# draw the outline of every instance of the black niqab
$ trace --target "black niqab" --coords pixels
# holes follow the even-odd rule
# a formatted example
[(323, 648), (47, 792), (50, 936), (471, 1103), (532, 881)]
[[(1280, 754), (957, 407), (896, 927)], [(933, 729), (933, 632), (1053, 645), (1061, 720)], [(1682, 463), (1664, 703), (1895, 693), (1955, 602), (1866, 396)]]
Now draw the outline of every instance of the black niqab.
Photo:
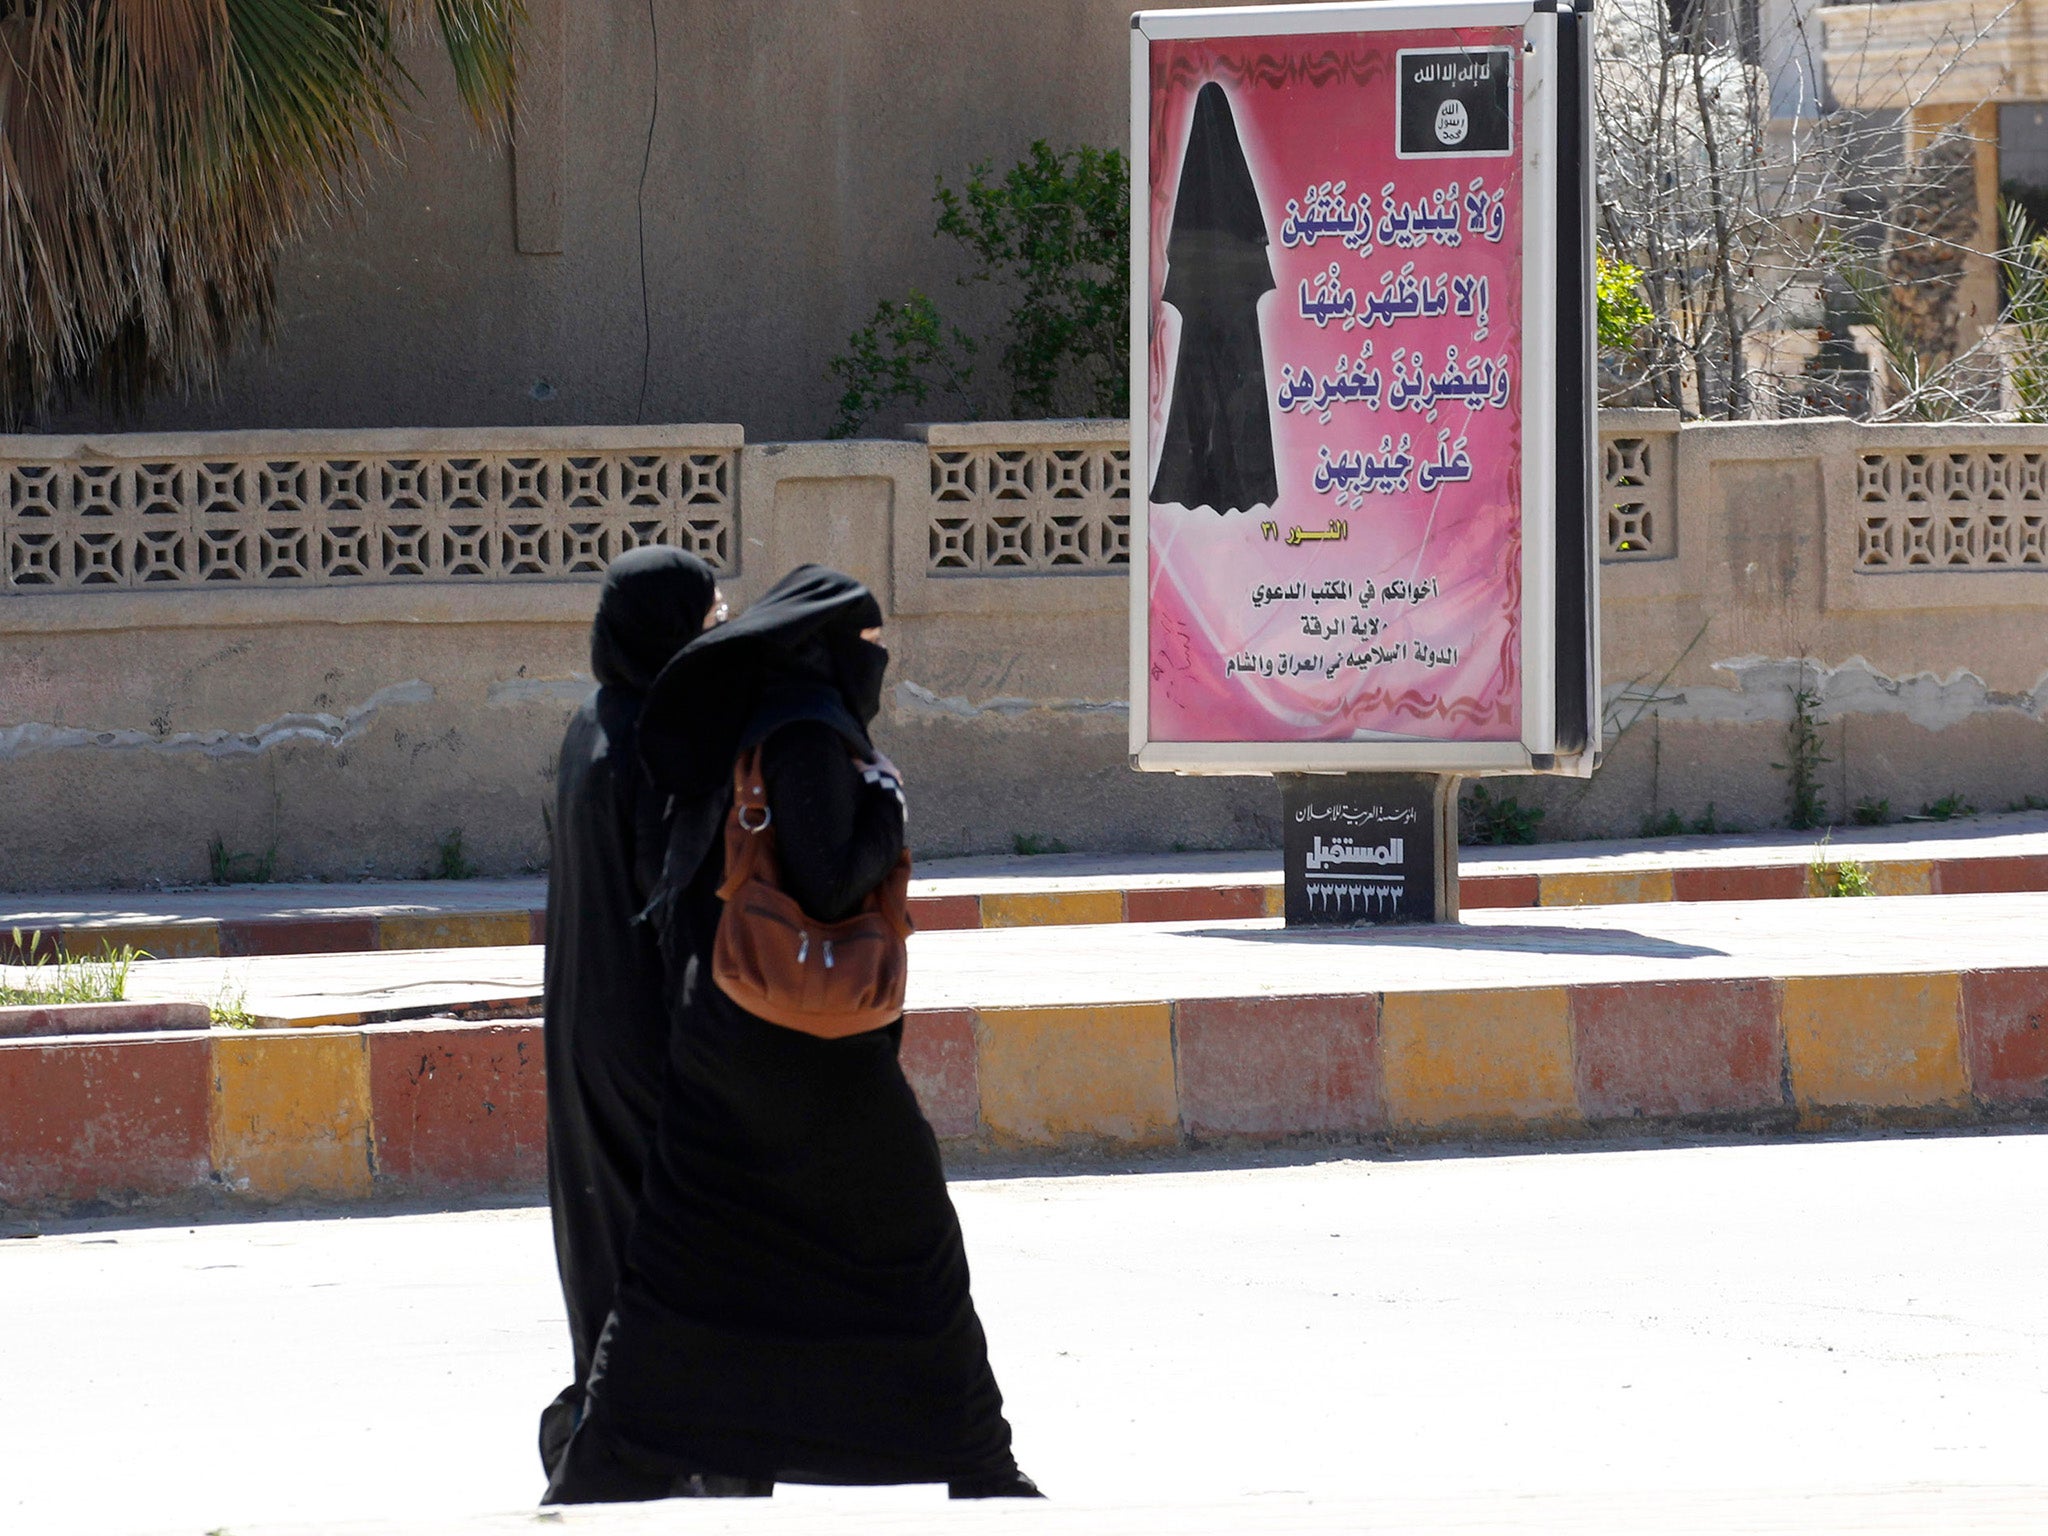
[(1274, 287), (1267, 228), (1227, 95), (1221, 85), (1211, 81), (1198, 94), (1176, 197), (1162, 298), (1179, 312), (1182, 324), (1168, 420), (1151, 495), (1153, 503), (1212, 508), (1220, 514), (1274, 503), (1278, 494), (1265, 363), (1258, 316), (1259, 300)]
[(571, 1334), (575, 1381), (542, 1418), (543, 1461), (551, 1465), (569, 1431), (616, 1286), (659, 1108), (671, 1000), (681, 977), (669, 978), (653, 934), (634, 920), (649, 898), (668, 844), (663, 795), (640, 767), (635, 733), (645, 689), (674, 654), (701, 631), (715, 592), (715, 575), (700, 559), (658, 546), (624, 554), (608, 570), (592, 629), (592, 668), (602, 687), (569, 720), (558, 764), (547, 913), (544, 1047), (548, 1082), (548, 1168), (556, 1254)]

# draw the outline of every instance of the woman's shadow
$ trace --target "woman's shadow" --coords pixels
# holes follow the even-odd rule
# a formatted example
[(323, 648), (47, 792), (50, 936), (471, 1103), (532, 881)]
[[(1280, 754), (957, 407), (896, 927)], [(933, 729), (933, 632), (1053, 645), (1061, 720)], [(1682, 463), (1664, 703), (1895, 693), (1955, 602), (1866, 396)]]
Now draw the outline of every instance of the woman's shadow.
[(1182, 936), (1267, 944), (1432, 949), (1471, 952), (1531, 953), (1626, 957), (1673, 960), (1725, 957), (1729, 952), (1708, 946), (1663, 939), (1625, 929), (1528, 925), (1470, 925), (1449, 923), (1426, 925), (1268, 928), (1216, 927), (1175, 929)]

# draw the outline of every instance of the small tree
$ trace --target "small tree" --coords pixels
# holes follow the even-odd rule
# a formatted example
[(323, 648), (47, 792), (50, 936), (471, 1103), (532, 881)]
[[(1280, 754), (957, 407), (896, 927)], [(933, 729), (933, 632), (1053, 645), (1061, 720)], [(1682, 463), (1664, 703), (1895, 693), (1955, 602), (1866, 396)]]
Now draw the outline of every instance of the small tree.
[[(1735, 419), (1779, 406), (1839, 408), (1843, 398), (1816, 378), (1815, 398), (1767, 399), (1749, 348), (1760, 332), (1809, 331), (1836, 370), (1856, 366), (1843, 333), (1852, 320), (1888, 325), (1913, 342), (1918, 371), (1889, 407), (1897, 415), (1938, 397), (1944, 410), (1971, 408), (1963, 381), (1973, 363), (1955, 331), (1955, 298), (1964, 266), (1984, 243), (1959, 198), (1958, 167), (1973, 162), (1976, 145), (1959, 118), (1908, 157), (1902, 123), (1942, 85), (1999, 18), (1965, 33), (1927, 39), (1921, 59), (1886, 58), (1886, 67), (1920, 82), (1899, 110), (1878, 112), (1816, 111), (1821, 94), (1818, 22), (1793, 13), (1783, 34), (1764, 38), (1729, 0), (1614, 0), (1596, 9), (1600, 239), (1606, 256), (1641, 269), (1640, 293), (1651, 315), (1632, 343), (1608, 353), (1609, 397)], [(1773, 114), (1765, 57), (1776, 59), (1780, 86), (1794, 86), (1790, 113)]]
[(990, 162), (975, 164), (959, 193), (937, 178), (935, 235), (956, 241), (974, 261), (961, 286), (990, 285), (1010, 299), (1000, 349), (946, 319), (933, 299), (915, 288), (904, 300), (883, 300), (827, 371), (843, 388), (833, 436), (849, 436), (892, 405), (922, 406), (936, 398), (971, 420), (998, 411), (1035, 418), (1062, 414), (1123, 415), (1129, 388), (1128, 167), (1121, 152), (1086, 147), (1061, 154), (1038, 140), (1024, 159), (997, 181)]

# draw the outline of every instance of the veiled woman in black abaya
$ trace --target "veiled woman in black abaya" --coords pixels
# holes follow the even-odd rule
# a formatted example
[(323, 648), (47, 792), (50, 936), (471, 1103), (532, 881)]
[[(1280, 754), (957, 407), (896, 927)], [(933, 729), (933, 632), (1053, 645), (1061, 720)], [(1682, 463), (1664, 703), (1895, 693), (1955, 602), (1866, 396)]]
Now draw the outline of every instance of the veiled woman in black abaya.
[(956, 1497), (1037, 1496), (1016, 1467), (935, 1139), (897, 1062), (902, 1023), (834, 1041), (773, 1025), (737, 1007), (712, 981), (708, 959), (720, 913), (724, 854), (716, 839), (738, 754), (759, 744), (784, 890), (825, 923), (851, 915), (894, 866), (903, 845), (903, 801), (895, 773), (869, 740), (888, 656), (873, 640), (883, 616), (866, 588), (837, 572), (801, 566), (736, 621), (690, 645), (656, 683), (642, 721), (643, 756), (677, 801), (664, 921), (682, 925), (691, 961), (672, 1041), (660, 1122), (622, 1279), (587, 1388), (586, 1410), (547, 1492), (548, 1503), (643, 1500), (688, 1493), (766, 1493), (776, 1481), (855, 1484), (946, 1482)]
[(548, 1168), (556, 1254), (571, 1332), (575, 1379), (542, 1416), (542, 1458), (550, 1470), (569, 1434), (605, 1317), (610, 1310), (656, 1118), (666, 1054), (671, 988), (651, 927), (637, 922), (662, 868), (667, 843), (665, 798), (640, 763), (638, 725), (645, 694), (665, 664), (703, 631), (716, 601), (715, 575), (701, 560), (673, 548), (653, 547), (626, 552), (608, 568), (592, 629), (591, 666), (600, 688), (570, 719), (558, 762), (546, 930), (544, 1045), (548, 1086)]

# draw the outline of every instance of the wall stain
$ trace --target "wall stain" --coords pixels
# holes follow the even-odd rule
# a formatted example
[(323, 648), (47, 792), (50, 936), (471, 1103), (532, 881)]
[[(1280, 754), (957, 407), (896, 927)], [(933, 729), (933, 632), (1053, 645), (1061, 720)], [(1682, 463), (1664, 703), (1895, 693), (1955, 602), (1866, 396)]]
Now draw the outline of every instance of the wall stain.
[(151, 723), (165, 728), (161, 733), (137, 729), (97, 730), (33, 722), (0, 728), (0, 761), (14, 760), (48, 752), (74, 750), (143, 750), (155, 753), (192, 753), (215, 759), (254, 756), (301, 742), (338, 749), (366, 732), (379, 712), (389, 707), (429, 703), (435, 698), (434, 688), (422, 680), (412, 680), (381, 688), (355, 707), (339, 715), (325, 712), (286, 714), (246, 732), (225, 730), (169, 732), (167, 715)]
[(501, 707), (529, 704), (567, 704), (578, 707), (596, 690), (595, 680), (579, 675), (556, 679), (526, 678), (522, 667), (519, 676), (491, 683), (486, 696), (486, 706)]
[(1606, 689), (1610, 718), (1645, 705), (1666, 721), (1742, 724), (1790, 724), (1793, 693), (1803, 686), (1818, 692), (1822, 717), (1900, 715), (1929, 731), (1939, 731), (1985, 715), (2016, 714), (2036, 720), (2048, 720), (2048, 674), (2044, 674), (2027, 693), (1995, 691), (1974, 673), (1960, 669), (1946, 677), (1927, 671), (1893, 679), (1858, 655), (1831, 669), (1803, 659), (1750, 656), (1715, 662), (1712, 668), (1733, 678), (1735, 687), (1669, 687), (1648, 698), (1631, 683)]
[(897, 683), (893, 700), (898, 711), (913, 718), (975, 719), (991, 716), (1007, 718), (1039, 713), (1073, 715), (1098, 715), (1128, 716), (1128, 701), (1041, 700), (1010, 696), (998, 696), (977, 704), (962, 696), (942, 696), (908, 680)]

